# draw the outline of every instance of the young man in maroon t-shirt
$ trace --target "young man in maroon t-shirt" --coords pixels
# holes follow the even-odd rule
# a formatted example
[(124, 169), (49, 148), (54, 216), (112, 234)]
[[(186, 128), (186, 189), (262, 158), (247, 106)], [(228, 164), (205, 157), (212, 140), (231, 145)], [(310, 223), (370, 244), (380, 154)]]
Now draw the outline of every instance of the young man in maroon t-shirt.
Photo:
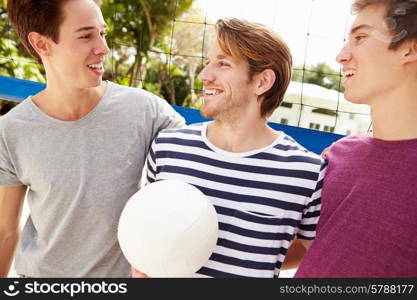
[(343, 65), (345, 97), (353, 103), (370, 105), (373, 124), (373, 133), (347, 137), (332, 146), (326, 155), (328, 162), (328, 168), (323, 187), (321, 212), (316, 238), (304, 257), (296, 273), (295, 277), (417, 277), (417, 1), (413, 0), (396, 1), (392, 0), (354, 0), (353, 9), (357, 16), (350, 30), (349, 40), (337, 57), (338, 62)]

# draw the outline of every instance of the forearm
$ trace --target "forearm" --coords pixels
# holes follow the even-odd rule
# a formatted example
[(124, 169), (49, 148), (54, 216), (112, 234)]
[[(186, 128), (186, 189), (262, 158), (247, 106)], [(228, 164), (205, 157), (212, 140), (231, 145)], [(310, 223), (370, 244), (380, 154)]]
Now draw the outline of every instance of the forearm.
[(0, 186), (0, 277), (7, 277), (14, 257), (14, 253), (20, 236), (19, 222), (22, 210), (24, 198), (27, 187), (22, 185), (23, 186)]
[(288, 250), (283, 264), (282, 265), (280, 269), (285, 270), (297, 268), (301, 261), (307, 249), (306, 248), (299, 239), (295, 239)]
[(13, 261), (15, 250), (19, 241), (20, 231), (21, 230), (17, 229), (11, 232), (5, 233), (0, 233), (0, 277), (7, 277), (11, 266)]

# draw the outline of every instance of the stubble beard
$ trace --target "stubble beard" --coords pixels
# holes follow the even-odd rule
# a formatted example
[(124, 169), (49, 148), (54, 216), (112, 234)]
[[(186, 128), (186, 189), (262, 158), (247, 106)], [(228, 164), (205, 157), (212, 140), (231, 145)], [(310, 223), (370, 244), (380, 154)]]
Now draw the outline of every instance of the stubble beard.
[(234, 96), (233, 98), (223, 99), (214, 107), (210, 107), (204, 103), (200, 111), (200, 113), (203, 117), (218, 120), (229, 122), (234, 122), (238, 121), (244, 117), (243, 113), (241, 113), (241, 109), (243, 106), (246, 99), (243, 99), (240, 95), (237, 100)]

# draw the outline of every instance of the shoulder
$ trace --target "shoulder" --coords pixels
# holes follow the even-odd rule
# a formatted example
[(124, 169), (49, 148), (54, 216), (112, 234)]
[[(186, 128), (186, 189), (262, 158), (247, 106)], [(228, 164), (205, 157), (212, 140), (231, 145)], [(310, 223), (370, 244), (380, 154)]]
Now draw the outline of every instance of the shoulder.
[(333, 144), (336, 145), (340, 146), (343, 145), (352, 145), (352, 144), (364, 142), (369, 136), (366, 134), (354, 134), (356, 135), (352, 135), (346, 136), (342, 138)]
[(166, 102), (165, 100), (154, 94), (139, 88), (132, 87), (120, 85), (109, 81), (109, 86), (110, 90), (109, 94), (110, 98), (118, 100), (127, 101), (135, 100), (133, 101), (141, 100), (145, 100), (139, 102), (144, 103), (151, 104), (156, 101), (156, 102), (161, 101)]
[(25, 101), (16, 106), (4, 115), (0, 117), (0, 152), (6, 149), (5, 145), (7, 144), (9, 148), (17, 141), (17, 137), (22, 136), (26, 134), (33, 134), (33, 133), (30, 127), (34, 123), (33, 118), (30, 114), (30, 110), (27, 109)]
[(199, 123), (197, 124), (193, 124), (180, 128), (173, 128), (165, 129), (160, 131), (156, 138), (157, 143), (167, 139), (197, 140), (201, 140), (203, 123)]
[(0, 116), (0, 130), (2, 131), (6, 129), (10, 130), (15, 128), (24, 121), (26, 124), (30, 117), (30, 112), (27, 106), (28, 106), (28, 99), (25, 99), (24, 101), (10, 110), (9, 112), (2, 116)]
[(164, 99), (152, 93), (139, 88), (124, 86), (110, 82), (108, 97), (109, 103), (113, 104), (118, 103), (115, 106), (122, 110), (136, 112), (138, 112), (147, 118), (157, 119), (162, 118), (163, 121), (166, 116), (167, 117), (178, 121), (174, 122), (183, 126), (183, 120), (171, 105)]
[(370, 138), (367, 134), (354, 134), (356, 135), (352, 135), (344, 137), (339, 140), (333, 144), (332, 144), (330, 148), (326, 154), (326, 159), (330, 159), (332, 156), (336, 155), (340, 156), (341, 155), (345, 155), (349, 153), (353, 153), (359, 151), (361, 150), (359, 149), (365, 149), (362, 147), (368, 147), (369, 145), (370, 144), (366, 141)]
[(203, 123), (194, 124), (190, 125), (180, 128), (173, 128), (161, 130), (156, 137), (154, 141), (154, 146), (158, 145), (164, 148), (173, 145), (181, 145), (186, 146), (199, 145), (203, 145), (202, 138), (202, 131)]
[(304, 163), (314, 165), (320, 169), (325, 162), (323, 158), (319, 155), (307, 149), (296, 141), (295, 139), (290, 136), (283, 133), (283, 137), (281, 138), (279, 143), (274, 147), (277, 152), (282, 154), (286, 156), (291, 161)]
[(170, 137), (181, 136), (201, 136), (202, 132), (203, 123), (198, 123), (194, 124), (188, 125), (182, 128), (175, 128), (165, 129), (160, 132), (158, 136), (163, 136), (167, 137), (172, 136)]

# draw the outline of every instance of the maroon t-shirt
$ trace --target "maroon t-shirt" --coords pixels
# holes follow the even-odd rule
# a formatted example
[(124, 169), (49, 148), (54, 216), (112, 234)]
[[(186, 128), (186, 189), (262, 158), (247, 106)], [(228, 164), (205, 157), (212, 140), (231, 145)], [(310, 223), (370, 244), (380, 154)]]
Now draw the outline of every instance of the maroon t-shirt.
[(323, 186), (321, 214), (317, 229), (316, 238), (304, 257), (294, 277), (417, 277), (417, 139), (398, 141), (383, 141), (363, 134), (344, 138), (334, 145), (326, 156), (329, 163)]

